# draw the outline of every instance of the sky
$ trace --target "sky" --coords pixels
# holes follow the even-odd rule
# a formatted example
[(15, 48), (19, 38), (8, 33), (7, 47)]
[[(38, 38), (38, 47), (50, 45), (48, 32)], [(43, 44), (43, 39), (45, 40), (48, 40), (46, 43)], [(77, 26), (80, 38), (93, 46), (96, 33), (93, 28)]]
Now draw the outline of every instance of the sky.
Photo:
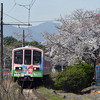
[[(91, 10), (95, 10), (99, 8), (100, 8), (100, 0), (0, 0), (0, 3), (3, 3), (3, 10), (4, 14), (3, 17), (3, 21), (6, 23), (20, 23), (24, 22), (22, 23), (30, 22), (33, 26), (39, 24), (41, 22), (49, 21), (53, 21), (59, 18), (61, 17), (59, 16), (65, 17), (63, 16), (71, 14), (74, 10), (79, 9)], [(29, 9), (29, 5), (31, 4), (30, 10)], [(30, 15), (29, 12), (29, 10), (30, 11)], [(1, 4), (0, 6), (1, 8)]]

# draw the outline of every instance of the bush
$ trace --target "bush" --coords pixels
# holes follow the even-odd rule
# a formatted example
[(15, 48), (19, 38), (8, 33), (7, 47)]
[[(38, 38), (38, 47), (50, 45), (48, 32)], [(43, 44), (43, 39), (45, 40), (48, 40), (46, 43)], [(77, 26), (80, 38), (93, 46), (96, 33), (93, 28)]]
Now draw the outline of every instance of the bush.
[(56, 78), (55, 84), (54, 84), (56, 89), (60, 89), (64, 90), (68, 92), (78, 92), (83, 88), (86, 86), (86, 81), (87, 81), (85, 77), (86, 77), (86, 74), (83, 69), (79, 69), (74, 67), (70, 69), (65, 71), (66, 72), (63, 72), (59, 74), (58, 75)]
[(68, 66), (68, 70), (69, 69), (73, 67), (75, 67), (79, 69), (83, 69), (86, 74), (87, 85), (85, 86), (90, 86), (93, 81), (94, 73), (94, 66), (92, 66), (86, 63), (81, 63), (80, 65), (72, 66)]
[(93, 80), (94, 70), (93, 66), (89, 65), (85, 63), (80, 64), (82, 65), (72, 66), (68, 66), (67, 70), (63, 72), (58, 74), (56, 78), (55, 83), (54, 85), (56, 89), (60, 89), (64, 90), (68, 92), (80, 92), (81, 89), (85, 88), (85, 87), (90, 85)]

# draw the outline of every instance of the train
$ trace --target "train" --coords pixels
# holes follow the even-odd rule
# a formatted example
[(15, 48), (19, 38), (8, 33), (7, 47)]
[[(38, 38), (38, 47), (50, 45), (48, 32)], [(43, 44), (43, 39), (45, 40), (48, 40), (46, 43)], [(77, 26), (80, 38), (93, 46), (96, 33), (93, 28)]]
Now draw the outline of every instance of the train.
[(49, 76), (51, 72), (51, 67), (50, 58), (46, 56), (45, 55), (43, 50), (38, 48), (29, 46), (24, 46), (26, 47), (21, 47), (13, 49), (12, 52), (12, 77), (14, 81), (19, 80), (25, 81), (26, 80), (30, 81), (34, 81), (34, 79), (42, 78), (46, 76)]

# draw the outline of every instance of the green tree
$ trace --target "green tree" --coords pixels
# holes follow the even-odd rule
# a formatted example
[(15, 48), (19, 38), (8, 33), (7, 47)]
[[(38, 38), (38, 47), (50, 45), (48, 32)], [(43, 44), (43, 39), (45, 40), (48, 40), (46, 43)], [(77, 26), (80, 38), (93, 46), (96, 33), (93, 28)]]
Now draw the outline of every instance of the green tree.
[(29, 45), (37, 47), (39, 43), (36, 41), (33, 41), (29, 42)]
[(45, 46), (42, 45), (36, 41), (33, 41), (29, 42), (29, 45), (32, 46), (45, 50)]
[(83, 64), (72, 66), (68, 66), (68, 69), (67, 67), (66, 71), (63, 72), (58, 74), (56, 77), (55, 84), (54, 85), (56, 89), (60, 89), (70, 92), (79, 92), (84, 88), (91, 85), (92, 80), (93, 82), (94, 71), (94, 67), (90, 65), (89, 65), (86, 63), (81, 63)]
[(16, 40), (15, 38), (11, 36), (8, 36), (4, 38), (4, 45), (10, 45), (15, 42), (17, 42), (17, 38)]
[(17, 41), (13, 43), (9, 46), (15, 47), (14, 48), (22, 47), (22, 41)]
[(89, 65), (91, 64), (83, 63), (79, 64), (81, 65), (69, 66), (68, 65), (68, 69), (70, 69), (74, 67), (78, 68), (79, 69), (83, 69), (86, 74), (87, 84), (87, 86), (90, 86), (93, 81), (94, 73), (94, 66)]
[(86, 77), (86, 74), (83, 69), (79, 69), (74, 67), (70, 69), (65, 71), (65, 72), (59, 74), (56, 79), (55, 84), (54, 84), (56, 89), (60, 89), (64, 90), (68, 92), (76, 92), (74, 93), (80, 92), (80, 90), (84, 88), (86, 85), (87, 81), (85, 77)]

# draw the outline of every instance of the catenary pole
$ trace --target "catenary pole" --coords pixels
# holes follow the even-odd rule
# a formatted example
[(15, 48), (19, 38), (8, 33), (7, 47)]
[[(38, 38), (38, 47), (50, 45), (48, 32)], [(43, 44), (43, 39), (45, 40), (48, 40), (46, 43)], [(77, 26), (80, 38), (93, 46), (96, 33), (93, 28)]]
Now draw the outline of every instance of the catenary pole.
[(1, 59), (0, 70), (0, 81), (2, 81), (3, 77), (3, 3), (1, 3), (1, 57), (0, 61)]
[(24, 29), (23, 31), (23, 35), (22, 39), (23, 37), (22, 43), (22, 47), (25, 47), (25, 40)]

